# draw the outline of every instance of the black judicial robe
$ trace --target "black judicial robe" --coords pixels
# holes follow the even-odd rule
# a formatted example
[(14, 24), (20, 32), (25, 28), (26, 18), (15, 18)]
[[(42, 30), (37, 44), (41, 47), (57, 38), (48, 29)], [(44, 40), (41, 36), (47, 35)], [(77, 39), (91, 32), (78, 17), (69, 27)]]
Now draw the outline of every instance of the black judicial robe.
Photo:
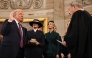
[(72, 57), (70, 58), (92, 58), (92, 17), (91, 16), (87, 11), (83, 10), (79, 10), (75, 12), (72, 17), (71, 20), (69, 27), (66, 34), (64, 38), (65, 40), (70, 53), (71, 53), (71, 55)]
[[(43, 51), (43, 47), (45, 44), (45, 37), (43, 32), (38, 30), (35, 32), (33, 31), (35, 30), (30, 30), (32, 31), (28, 31), (27, 34), (27, 40), (24, 41), (26, 42), (25, 45), (26, 45), (25, 52), (25, 58), (42, 58)], [(31, 43), (29, 45), (28, 41), (31, 39), (34, 38), (41, 44), (37, 46), (35, 44)]]

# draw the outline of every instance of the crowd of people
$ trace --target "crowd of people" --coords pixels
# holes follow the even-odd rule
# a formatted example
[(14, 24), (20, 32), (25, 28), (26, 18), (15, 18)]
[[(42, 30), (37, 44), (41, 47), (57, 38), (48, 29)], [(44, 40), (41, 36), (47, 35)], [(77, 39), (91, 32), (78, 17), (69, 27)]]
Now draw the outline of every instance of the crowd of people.
[(92, 18), (90, 14), (85, 10), (83, 8), (82, 4), (78, 2), (73, 2), (69, 4), (68, 10), (71, 17), (71, 20), (68, 22), (67, 27), (67, 32), (66, 32), (64, 37), (64, 41), (62, 41), (62, 38), (57, 31), (57, 28), (54, 21), (53, 20), (49, 21), (47, 25), (48, 25), (48, 30), (49, 30), (45, 35), (42, 30), (43, 30), (43, 24), (37, 19), (32, 20), (34, 21), (29, 22), (29, 25), (33, 27), (33, 29), (29, 31), (27, 31), (27, 29), (21, 25), (23, 23), (23, 19), (24, 15), (23, 10), (19, 9), (15, 10), (10, 13), (9, 19), (6, 19), (3, 24), (1, 31), (1, 33), (3, 36), (3, 38), (1, 42), (0, 49), (0, 58), (92, 58), (92, 40), (91, 42), (92, 38)]

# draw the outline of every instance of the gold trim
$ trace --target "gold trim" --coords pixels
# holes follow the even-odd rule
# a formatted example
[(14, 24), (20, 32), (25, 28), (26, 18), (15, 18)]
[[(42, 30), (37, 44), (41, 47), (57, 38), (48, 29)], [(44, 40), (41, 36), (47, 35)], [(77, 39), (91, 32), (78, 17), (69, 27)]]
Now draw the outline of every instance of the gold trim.
[[(41, 21), (43, 21), (43, 32), (46, 33), (47, 33), (47, 18), (34, 18), (37, 19)], [(32, 19), (24, 19), (23, 22), (26, 23), (24, 22), (29, 22), (33, 21), (33, 17)], [(6, 20), (4, 19), (0, 19), (0, 22), (4, 22)]]

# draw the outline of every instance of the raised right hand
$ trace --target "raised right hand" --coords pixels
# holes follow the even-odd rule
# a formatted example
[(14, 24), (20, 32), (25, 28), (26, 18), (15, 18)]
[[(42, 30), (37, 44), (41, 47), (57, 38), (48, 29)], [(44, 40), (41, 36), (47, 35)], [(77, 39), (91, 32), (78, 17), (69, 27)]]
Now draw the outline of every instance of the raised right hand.
[(9, 21), (13, 21), (15, 19), (14, 16), (14, 12), (13, 10), (10, 14), (9, 19)]

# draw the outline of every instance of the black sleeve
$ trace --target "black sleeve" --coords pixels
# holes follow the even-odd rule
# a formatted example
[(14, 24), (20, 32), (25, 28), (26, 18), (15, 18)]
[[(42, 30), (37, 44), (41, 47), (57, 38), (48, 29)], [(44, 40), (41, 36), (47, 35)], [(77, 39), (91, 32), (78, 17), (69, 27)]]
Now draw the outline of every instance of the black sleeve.
[(3, 24), (2, 26), (1, 33), (3, 35), (7, 35), (9, 33), (11, 26), (12, 22), (8, 22), (8, 19), (6, 19)]
[(25, 38), (24, 43), (25, 41), (24, 45), (28, 44), (27, 43), (27, 29), (25, 28), (24, 27), (25, 31), (25, 36), (24, 34)]
[(25, 45), (26, 47), (29, 46), (31, 45), (28, 43), (28, 37), (29, 31), (27, 31), (26, 34)]
[(40, 44), (40, 46), (44, 46), (45, 44), (45, 36), (43, 32), (42, 33), (42, 40)]
[[(60, 50), (60, 44), (61, 43), (57, 42), (57, 52), (55, 53), (59, 54)], [(61, 41), (61, 38), (59, 34), (57, 32), (57, 40)]]

